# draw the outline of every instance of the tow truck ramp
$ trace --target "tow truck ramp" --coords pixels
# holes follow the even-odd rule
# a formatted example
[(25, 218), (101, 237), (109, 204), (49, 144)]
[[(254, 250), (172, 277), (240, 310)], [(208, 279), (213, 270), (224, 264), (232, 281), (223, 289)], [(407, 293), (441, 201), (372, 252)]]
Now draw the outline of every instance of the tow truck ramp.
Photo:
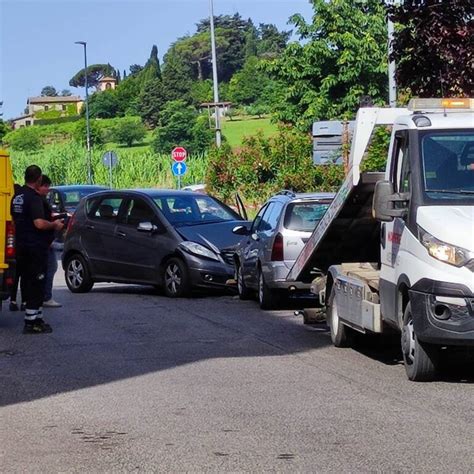
[(359, 262), (372, 262), (379, 261), (379, 237), (380, 225), (372, 216), (372, 198), (376, 182), (384, 179), (384, 173), (365, 173), (361, 175), (360, 168), (374, 129), (378, 125), (392, 125), (397, 117), (405, 114), (409, 111), (403, 108), (361, 108), (357, 115), (349, 160), (350, 170), (345, 180), (323, 218), (317, 226), (288, 274), (287, 281), (303, 281), (310, 282), (321, 272), (325, 273), (331, 265), (342, 263)]

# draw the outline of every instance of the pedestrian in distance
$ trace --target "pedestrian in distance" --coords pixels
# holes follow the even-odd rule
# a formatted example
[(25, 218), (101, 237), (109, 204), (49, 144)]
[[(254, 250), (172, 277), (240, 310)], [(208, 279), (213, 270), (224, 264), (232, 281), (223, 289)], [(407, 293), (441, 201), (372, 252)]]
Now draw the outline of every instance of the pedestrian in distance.
[[(58, 268), (57, 253), (52, 244), (55, 238), (54, 231), (50, 231), (49, 234), (50, 245), (49, 243), (47, 269), (45, 279), (44, 298), (43, 307), (58, 308), (62, 306), (62, 305), (53, 299), (52, 293), (54, 278), (54, 276)], [(43, 200), (45, 215), (46, 220), (51, 221), (53, 220), (51, 208), (46, 198), (50, 190), (51, 184), (51, 180), (48, 176), (43, 174), (41, 180), (38, 190), (38, 193), (42, 196)]]
[(23, 286), (24, 292), (22, 296), (26, 302), (24, 334), (31, 334), (52, 333), (52, 327), (44, 321), (42, 311), (45, 287), (44, 282), (47, 270), (48, 252), (51, 241), (51, 234), (62, 229), (64, 225), (61, 220), (49, 221), (46, 216), (44, 202), (38, 191), (41, 182), (42, 172), (40, 167), (31, 164), (25, 171), (25, 185), (17, 192), (12, 201), (11, 212), (15, 225), (17, 249), (17, 261), (21, 269), (21, 277), (24, 281)]

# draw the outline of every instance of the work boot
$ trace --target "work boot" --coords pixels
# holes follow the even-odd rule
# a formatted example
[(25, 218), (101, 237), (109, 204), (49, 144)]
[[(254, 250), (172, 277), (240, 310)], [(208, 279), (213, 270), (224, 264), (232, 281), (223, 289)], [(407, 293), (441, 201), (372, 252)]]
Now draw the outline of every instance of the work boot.
[(41, 319), (37, 319), (33, 321), (25, 321), (25, 325), (23, 330), (23, 334), (48, 334), (53, 332), (52, 327)]

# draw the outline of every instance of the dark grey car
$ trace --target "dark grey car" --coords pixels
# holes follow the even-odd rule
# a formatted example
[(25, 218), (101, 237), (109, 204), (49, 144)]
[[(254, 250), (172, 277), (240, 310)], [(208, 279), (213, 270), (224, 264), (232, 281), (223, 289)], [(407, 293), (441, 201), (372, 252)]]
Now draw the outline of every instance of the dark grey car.
[(96, 281), (148, 284), (163, 287), (169, 297), (189, 296), (193, 289), (206, 288), (224, 288), (228, 280), (234, 278), (233, 253), (239, 237), (232, 233), (232, 228), (245, 221), (229, 207), (211, 196), (195, 193), (167, 190), (132, 190), (128, 191), (110, 191), (97, 193), (81, 201), (69, 224), (63, 255), (63, 266), (68, 287), (73, 292), (88, 292)]

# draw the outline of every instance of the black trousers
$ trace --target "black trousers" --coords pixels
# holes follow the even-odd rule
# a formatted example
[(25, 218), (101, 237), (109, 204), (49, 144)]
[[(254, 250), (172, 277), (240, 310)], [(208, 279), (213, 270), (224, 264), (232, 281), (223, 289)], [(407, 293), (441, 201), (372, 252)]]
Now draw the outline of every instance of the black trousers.
[(36, 247), (17, 247), (17, 259), (20, 270), (20, 276), (23, 281), (22, 288), (22, 300), (26, 302), (26, 311), (30, 313), (34, 310), (39, 310), (43, 303), (44, 295), (44, 281), (47, 269), (48, 249), (41, 246)]

